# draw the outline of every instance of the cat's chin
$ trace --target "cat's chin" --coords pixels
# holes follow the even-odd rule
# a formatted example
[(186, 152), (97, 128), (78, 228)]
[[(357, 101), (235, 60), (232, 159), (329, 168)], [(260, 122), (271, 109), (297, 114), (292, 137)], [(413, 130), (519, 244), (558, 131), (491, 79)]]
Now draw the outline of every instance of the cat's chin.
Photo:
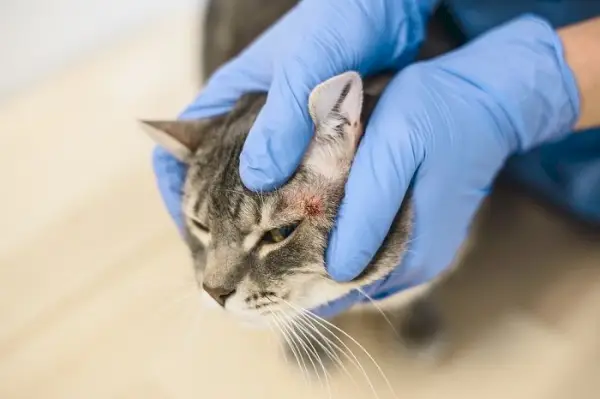
[(313, 282), (302, 288), (302, 294), (293, 301), (298, 307), (304, 310), (313, 310), (322, 307), (343, 297), (351, 292), (355, 288), (355, 284), (349, 283), (339, 283), (329, 279), (323, 279), (317, 282)]
[(302, 289), (302, 293), (295, 302), (305, 309), (315, 309), (323, 306), (329, 303), (337, 301), (355, 290), (363, 287), (375, 281), (379, 278), (378, 274), (369, 278), (358, 281), (345, 282), (341, 283), (329, 278), (308, 284)]

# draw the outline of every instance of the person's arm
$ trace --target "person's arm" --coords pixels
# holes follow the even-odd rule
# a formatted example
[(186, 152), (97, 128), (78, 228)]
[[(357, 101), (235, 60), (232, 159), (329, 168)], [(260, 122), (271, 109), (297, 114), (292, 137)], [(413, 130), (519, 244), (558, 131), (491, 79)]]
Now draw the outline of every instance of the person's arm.
[(558, 30), (558, 34), (563, 43), (566, 61), (575, 76), (580, 95), (580, 116), (574, 129), (579, 130), (600, 126), (600, 16)]
[(383, 286), (374, 287), (373, 295), (402, 289), (428, 281), (443, 272), (450, 265), (468, 232), (471, 221), (481, 202), (488, 194), (497, 174), (512, 155), (525, 153), (541, 145), (562, 140), (572, 133), (580, 117), (580, 95), (573, 70), (583, 76), (578, 65), (569, 66), (565, 58), (565, 46), (554, 27), (545, 19), (532, 15), (524, 15), (488, 31), (459, 49), (430, 61), (416, 63), (404, 69), (388, 85), (373, 112), (352, 165), (342, 205), (327, 250), (328, 273), (336, 280), (349, 281), (362, 273), (380, 247), (405, 196), (407, 184), (412, 181), (412, 202), (415, 215), (413, 232), (406, 258)]

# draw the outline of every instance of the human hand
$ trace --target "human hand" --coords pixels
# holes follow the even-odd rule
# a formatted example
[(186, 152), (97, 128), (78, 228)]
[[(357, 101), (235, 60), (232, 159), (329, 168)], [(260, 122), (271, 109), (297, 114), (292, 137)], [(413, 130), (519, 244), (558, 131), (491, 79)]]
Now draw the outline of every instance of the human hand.
[[(269, 190), (283, 182), (296, 170), (314, 130), (307, 108), (309, 94), (316, 85), (342, 72), (354, 70), (367, 74), (390, 68), (396, 69), (409, 63), (414, 57), (424, 37), (426, 17), (438, 0), (346, 0), (342, 8), (338, 0), (304, 0), (266, 32), (238, 57), (216, 72), (196, 99), (182, 114), (181, 118), (203, 118), (227, 112), (242, 94), (253, 91), (269, 91), (268, 100), (250, 133), (240, 159), (240, 172), (244, 184), (251, 190)], [(157, 148), (154, 154), (154, 168), (161, 194), (169, 213), (181, 229), (182, 225), (180, 210), (181, 194), (186, 168), (163, 149)]]
[[(328, 251), (328, 271), (334, 278), (344, 281), (352, 280), (361, 273), (383, 241), (411, 180), (415, 176), (413, 196), (414, 214), (414, 233), (405, 258), (399, 268), (388, 277), (363, 289), (370, 297), (377, 299), (435, 278), (449, 266), (466, 236), (474, 214), (508, 156), (566, 136), (577, 120), (579, 109), (578, 92), (572, 72), (566, 65), (560, 40), (549, 24), (539, 18), (527, 16), (497, 28), (461, 49), (431, 61), (414, 64), (398, 74), (387, 87), (373, 113), (353, 164), (336, 229), (330, 240)], [(361, 293), (355, 293), (321, 310), (325, 314), (336, 313), (361, 298)]]

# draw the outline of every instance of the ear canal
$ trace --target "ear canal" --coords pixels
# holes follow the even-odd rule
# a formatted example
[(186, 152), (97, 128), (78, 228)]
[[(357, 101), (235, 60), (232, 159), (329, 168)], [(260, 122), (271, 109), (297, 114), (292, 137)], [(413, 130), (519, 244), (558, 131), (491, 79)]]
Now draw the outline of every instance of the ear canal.
[(147, 134), (159, 145), (165, 149), (180, 161), (188, 163), (191, 157), (196, 151), (202, 141), (204, 132), (208, 125), (208, 122), (204, 120), (187, 120), (165, 121), (150, 121), (144, 120), (140, 122)]
[(363, 83), (359, 74), (353, 71), (349, 71), (336, 76), (318, 85), (311, 93), (309, 100), (309, 109), (311, 117), (316, 126), (326, 123), (329, 119), (342, 117), (346, 118), (352, 124), (360, 122), (363, 97)]

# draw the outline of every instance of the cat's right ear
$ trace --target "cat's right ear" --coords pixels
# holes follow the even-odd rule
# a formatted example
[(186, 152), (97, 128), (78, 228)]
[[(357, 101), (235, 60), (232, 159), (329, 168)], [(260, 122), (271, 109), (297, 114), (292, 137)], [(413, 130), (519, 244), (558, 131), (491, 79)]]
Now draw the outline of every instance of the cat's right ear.
[(210, 130), (212, 124), (210, 119), (205, 120), (188, 120), (156, 121), (144, 120), (140, 121), (142, 126), (146, 132), (158, 145), (162, 147), (181, 162), (188, 163), (199, 147), (204, 140), (207, 130)]
[(311, 93), (309, 99), (309, 111), (315, 126), (323, 125), (332, 119), (338, 119), (339, 115), (345, 117), (350, 125), (359, 124), (363, 102), (363, 83), (359, 74), (353, 71), (349, 71), (333, 77), (315, 87)]

